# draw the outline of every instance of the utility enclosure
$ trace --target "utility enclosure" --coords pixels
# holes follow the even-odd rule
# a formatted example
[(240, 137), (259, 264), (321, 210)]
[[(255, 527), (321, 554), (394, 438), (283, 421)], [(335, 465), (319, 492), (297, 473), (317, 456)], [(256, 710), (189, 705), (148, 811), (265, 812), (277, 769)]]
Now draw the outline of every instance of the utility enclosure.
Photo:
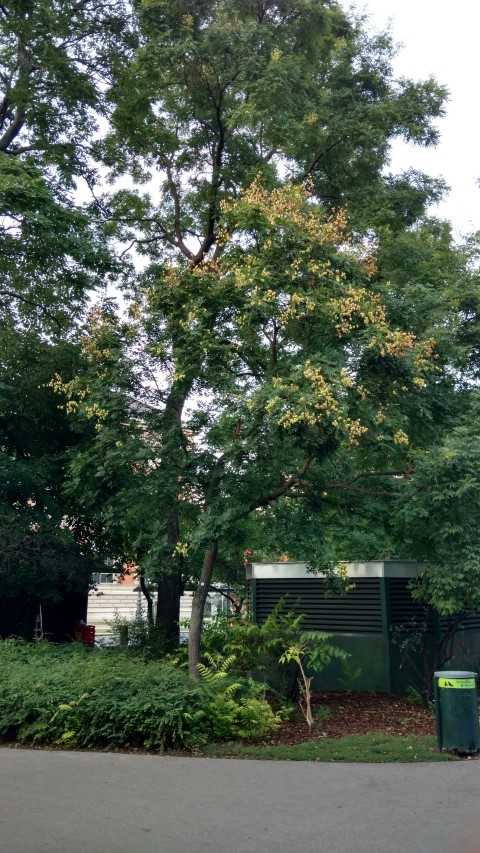
[[(251, 607), (255, 621), (262, 623), (280, 599), (284, 600), (284, 611), (291, 610), (304, 614), (303, 629), (310, 631), (319, 630), (331, 632), (336, 643), (351, 655), (351, 667), (362, 669), (353, 686), (353, 690), (392, 693), (405, 693), (417, 680), (411, 666), (404, 660), (397, 643), (393, 641), (395, 630), (401, 627), (406, 632), (413, 619), (424, 620), (424, 610), (412, 597), (409, 587), (411, 580), (419, 576), (424, 566), (413, 561), (388, 560), (371, 562), (353, 562), (347, 564), (347, 578), (354, 587), (343, 596), (327, 596), (325, 576), (311, 573), (307, 562), (252, 563), (247, 568), (247, 589)], [(454, 663), (457, 668), (475, 667), (480, 656), (480, 613), (464, 618), (456, 637)], [(314, 684), (317, 689), (338, 690), (344, 688), (342, 665), (335, 660), (319, 677)], [(432, 615), (427, 626), (430, 641), (446, 629), (447, 620)]]

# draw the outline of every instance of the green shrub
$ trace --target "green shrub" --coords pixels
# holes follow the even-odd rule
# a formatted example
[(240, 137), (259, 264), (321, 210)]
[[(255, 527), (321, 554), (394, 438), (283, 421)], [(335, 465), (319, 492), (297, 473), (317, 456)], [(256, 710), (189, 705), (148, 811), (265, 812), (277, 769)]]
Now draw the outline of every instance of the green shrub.
[(245, 740), (261, 739), (271, 731), (278, 727), (279, 720), (266, 700), (257, 695), (243, 696), (236, 696), (234, 692), (221, 691), (213, 694), (206, 708), (206, 715), (208, 722), (209, 740), (220, 741), (226, 741), (236, 739)]
[(232, 669), (238, 675), (249, 678), (261, 678), (265, 685), (278, 695), (281, 701), (293, 698), (296, 692), (298, 668), (295, 663), (280, 665), (278, 660), (285, 648), (291, 645), (300, 633), (303, 616), (292, 610), (284, 612), (285, 601), (281, 599), (275, 606), (265, 621), (260, 626), (246, 617), (220, 616), (204, 627), (202, 638), (202, 660), (208, 660), (208, 655), (222, 654), (235, 656), (235, 663)]
[(130, 652), (117, 649), (89, 650), (82, 646), (55, 646), (45, 643), (30, 645), (10, 641), (0, 642), (0, 739), (34, 743), (66, 743), (82, 747), (110, 747), (139, 746), (160, 750), (171, 746), (192, 747), (206, 739), (203, 731), (197, 731), (192, 722), (197, 712), (206, 706), (208, 698), (204, 687), (193, 682), (182, 672), (165, 662), (146, 661)]
[(129, 649), (88, 649), (80, 645), (57, 646), (41, 642), (34, 644), (8, 640), (0, 643), (0, 739), (31, 743), (97, 748), (143, 747), (160, 751), (170, 747), (193, 748), (214, 739), (261, 738), (279, 722), (266, 701), (259, 696), (259, 686), (245, 679), (229, 677), (193, 682), (185, 672), (166, 661), (145, 660), (143, 656)]
[(206, 655), (210, 654), (235, 655), (235, 672), (249, 677), (253, 672), (263, 671), (269, 667), (273, 661), (277, 661), (282, 651), (300, 633), (303, 616), (292, 611), (283, 612), (285, 603), (282, 598), (275, 606), (264, 622), (260, 625), (245, 617), (234, 618), (230, 615), (222, 615), (204, 626), (202, 637), (202, 653)]
[(140, 653), (147, 660), (157, 660), (165, 658), (169, 647), (169, 642), (165, 634), (160, 627), (154, 624), (150, 625), (147, 620), (141, 619), (130, 620), (122, 619), (117, 616), (112, 622), (110, 626), (117, 645), (122, 646), (126, 646)]
[(234, 655), (225, 658), (218, 654), (214, 656), (207, 653), (208, 666), (201, 663), (198, 666), (202, 680), (208, 691), (208, 699), (205, 711), (205, 721), (209, 740), (256, 739), (262, 738), (270, 731), (278, 727), (280, 720), (279, 714), (275, 714), (263, 694), (263, 687), (251, 679), (230, 675), (228, 671), (236, 666), (236, 660)]

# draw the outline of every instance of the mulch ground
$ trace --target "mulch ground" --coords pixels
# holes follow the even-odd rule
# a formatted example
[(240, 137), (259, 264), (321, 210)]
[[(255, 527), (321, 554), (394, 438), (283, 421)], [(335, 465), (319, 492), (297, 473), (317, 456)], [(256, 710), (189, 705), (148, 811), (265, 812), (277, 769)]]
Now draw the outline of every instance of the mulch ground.
[[(431, 711), (419, 705), (412, 704), (403, 696), (373, 693), (322, 692), (314, 694), (312, 703), (316, 719), (315, 725), (310, 732), (304, 718), (299, 714), (298, 719), (282, 723), (281, 727), (263, 742), (270, 744), (294, 745), (319, 736), (334, 738), (340, 738), (347, 735), (362, 734), (380, 731), (390, 734), (405, 735), (415, 734), (422, 735), (435, 735), (435, 720)], [(322, 712), (325, 707), (330, 714), (325, 718)]]

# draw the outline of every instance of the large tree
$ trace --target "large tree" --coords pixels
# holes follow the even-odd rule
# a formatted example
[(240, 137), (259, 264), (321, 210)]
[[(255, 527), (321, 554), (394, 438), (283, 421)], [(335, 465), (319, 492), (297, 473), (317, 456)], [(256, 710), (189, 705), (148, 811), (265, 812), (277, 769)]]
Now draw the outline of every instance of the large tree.
[(66, 475), (66, 450), (80, 441), (77, 430), (71, 428), (50, 384), (56, 370), (67, 376), (78, 371), (80, 353), (73, 339), (91, 294), (95, 287), (103, 286), (114, 268), (106, 234), (99, 224), (95, 199), (89, 207), (79, 202), (75, 191), (81, 185), (93, 188), (95, 176), (90, 155), (91, 137), (108, 111), (104, 94), (112, 78), (112, 68), (134, 46), (129, 5), (119, 2), (6, 0), (0, 7), (0, 466), (2, 473), (0, 517), (2, 595), (29, 598), (34, 602), (56, 601), (69, 590), (86, 589), (92, 566), (92, 533), (74, 514), (61, 489)]
[[(233, 374), (245, 389), (263, 378), (266, 346), (279, 350), (282, 334), (272, 315), (264, 330), (258, 325), (251, 341), (237, 342), (227, 319), (236, 309), (225, 280), (233, 275), (221, 264), (232, 263), (237, 244), (225, 239), (223, 229), (229, 227), (221, 201), (237, 197), (257, 179), (258, 192), (268, 192), (288, 180), (299, 187), (305, 187), (322, 210), (338, 210), (346, 205), (358, 240), (377, 224), (381, 209), (387, 210), (391, 226), (397, 229), (413, 221), (430, 199), (440, 192), (440, 185), (416, 173), (397, 178), (383, 174), (391, 140), (399, 135), (425, 146), (436, 142), (434, 120), (442, 111), (445, 92), (433, 81), (419, 84), (394, 78), (390, 66), (392, 46), (387, 36), (369, 37), (362, 21), (350, 20), (337, 4), (295, 0), (287, 2), (167, 2), (150, 0), (137, 7), (140, 46), (133, 60), (115, 68), (117, 79), (108, 96), (114, 108), (110, 130), (95, 151), (111, 169), (112, 179), (128, 176), (136, 186), (116, 193), (108, 202), (108, 214), (119, 238), (145, 256), (144, 271), (134, 289), (134, 310), (139, 312), (144, 346), (142, 359), (136, 362), (130, 398), (131, 419), (155, 437), (157, 487), (151, 496), (147, 529), (154, 517), (155, 537), (145, 534), (142, 552), (148, 564), (154, 554), (159, 582), (158, 617), (171, 637), (177, 635), (178, 605), (186, 561), (181, 519), (188, 504), (188, 525), (195, 526), (203, 498), (197, 496), (202, 470), (206, 489), (216, 490), (223, 450), (211, 447), (198, 468), (194, 436), (202, 436), (215, 411), (214, 400), (224, 415), (225, 376)], [(280, 491), (287, 480), (279, 472), (292, 471), (293, 459), (280, 453), (275, 471)], [(274, 303), (286, 287), (277, 273)], [(191, 413), (200, 397), (211, 411)], [(145, 370), (144, 394), (139, 400), (139, 375)], [(255, 294), (247, 288), (243, 297), (255, 304)], [(256, 322), (266, 323), (261, 309)], [(264, 491), (258, 482), (255, 497)], [(207, 563), (217, 549), (212, 545)]]
[[(80, 416), (96, 420), (97, 438), (75, 461), (73, 488), (92, 512), (101, 504), (104, 522), (113, 529), (120, 525), (140, 558), (140, 567), (148, 576), (191, 571), (192, 560), (201, 569), (193, 604), (190, 638), (191, 674), (195, 673), (204, 602), (219, 549), (249, 515), (280, 501), (302, 501), (320, 517), (323, 506), (339, 514), (338, 492), (368, 498), (375, 512), (373, 500), (396, 499), (404, 479), (411, 476), (414, 455), (431, 441), (431, 420), (453, 384), (445, 372), (446, 356), (431, 333), (434, 323), (449, 316), (441, 290), (431, 317), (418, 322), (415, 332), (394, 312), (395, 286), (387, 289), (371, 250), (347, 230), (343, 213), (329, 214), (309, 190), (291, 183), (268, 191), (258, 179), (236, 199), (223, 200), (218, 225), (221, 252), (195, 266), (167, 263), (151, 277), (145, 276), (128, 323), (105, 311), (94, 311), (83, 346), (91, 367), (65, 387)], [(194, 370), (188, 404), (170, 433), (165, 430), (164, 411), (173, 383), (183, 381)], [(174, 374), (165, 375), (169, 343), (166, 331), (176, 324), (182, 348), (175, 353)], [(323, 530), (315, 536), (317, 566), (332, 548)], [(165, 525), (165, 498), (175, 519), (176, 542), (172, 543)], [(388, 311), (384, 294), (392, 303)]]

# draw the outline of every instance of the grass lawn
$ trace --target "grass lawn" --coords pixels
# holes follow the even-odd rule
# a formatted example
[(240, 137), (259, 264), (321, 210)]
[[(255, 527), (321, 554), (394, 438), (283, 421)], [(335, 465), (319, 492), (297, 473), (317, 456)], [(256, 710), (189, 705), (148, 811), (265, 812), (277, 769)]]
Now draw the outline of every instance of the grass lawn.
[(365, 762), (369, 763), (382, 762), (422, 762), (458, 760), (456, 756), (449, 754), (439, 754), (435, 738), (429, 735), (391, 735), (378, 732), (370, 734), (346, 736), (340, 739), (326, 738), (317, 738), (291, 746), (277, 745), (270, 746), (248, 745), (236, 743), (211, 744), (203, 748), (201, 754), (210, 757), (327, 762)]

